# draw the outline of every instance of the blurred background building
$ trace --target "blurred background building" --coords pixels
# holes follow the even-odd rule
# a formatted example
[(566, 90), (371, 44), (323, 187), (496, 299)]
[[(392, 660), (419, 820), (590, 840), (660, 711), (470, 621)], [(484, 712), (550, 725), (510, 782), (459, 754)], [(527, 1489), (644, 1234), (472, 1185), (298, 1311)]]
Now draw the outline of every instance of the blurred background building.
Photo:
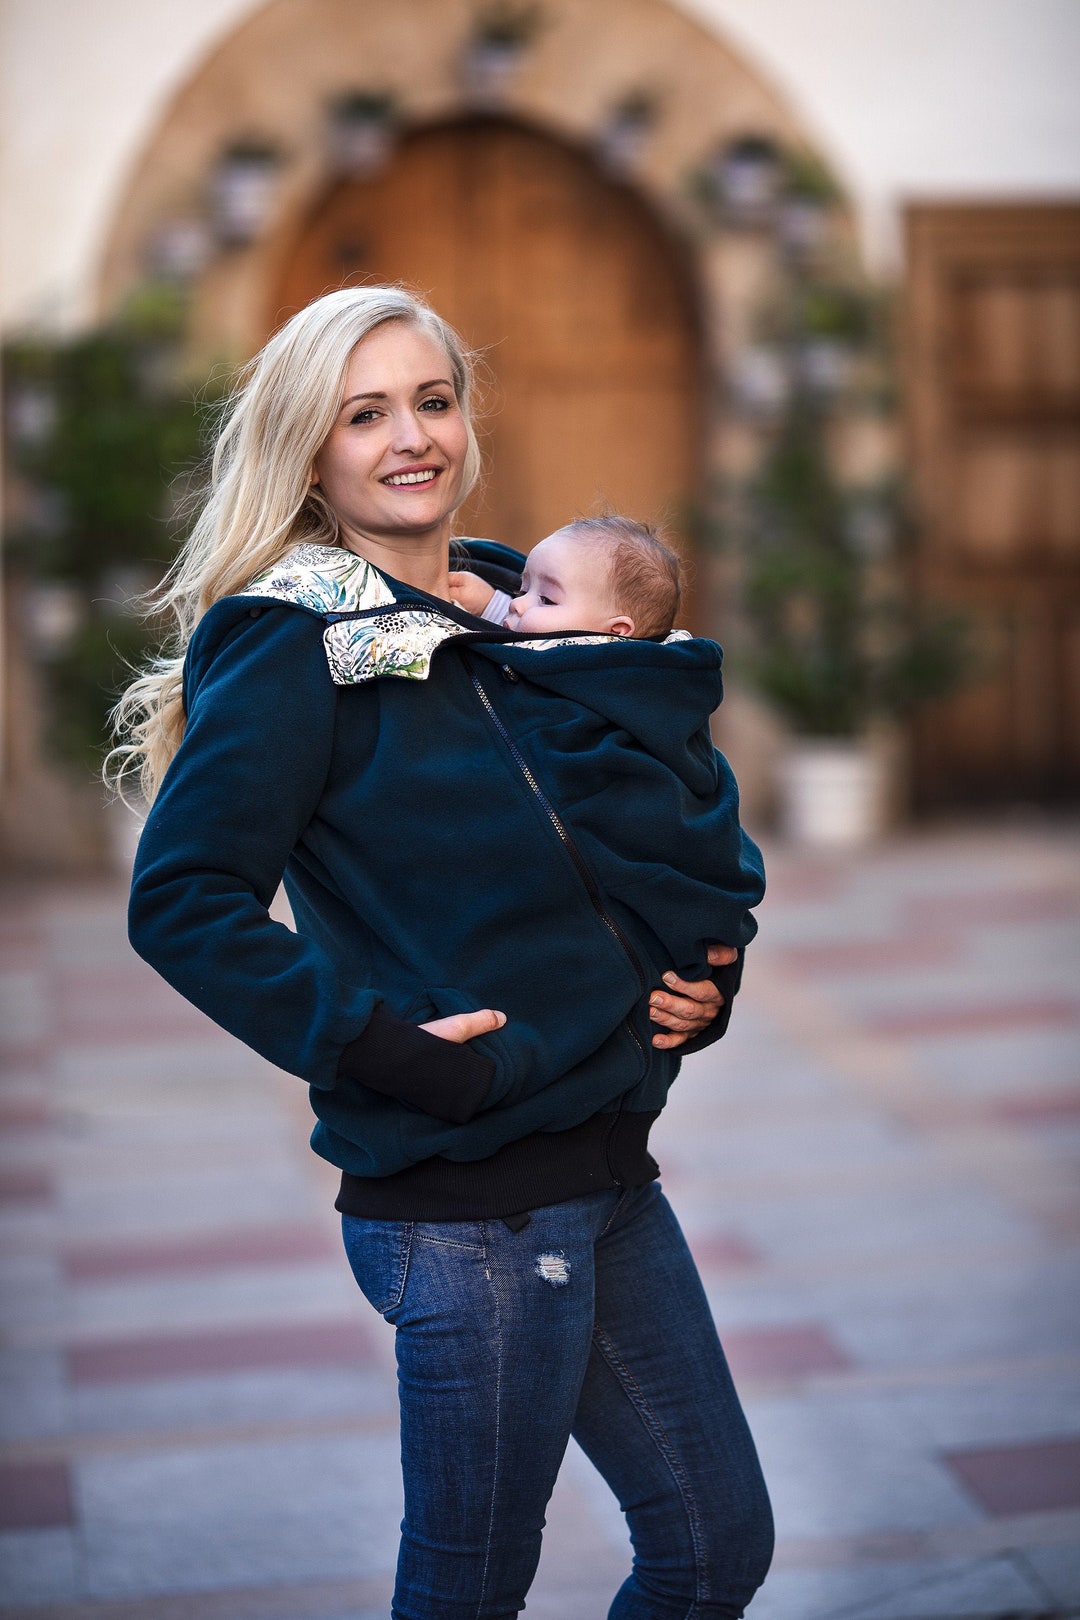
[(484, 355), (487, 481), (462, 514), (462, 529), (526, 546), (572, 514), (607, 504), (667, 523), (693, 558), (692, 623), (728, 643), (732, 681), (722, 735), (759, 814), (790, 784), (789, 822), (830, 837), (871, 810), (808, 804), (802, 766), (855, 778), (885, 766), (874, 803), (924, 810), (1075, 799), (1080, 776), (1080, 17), (1071, 0), (552, 0), (484, 4), (479, 0), (5, 0), (3, 202), (7, 571), (2, 840), (16, 864), (91, 863), (101, 852), (96, 790), (86, 789), (108, 699), (147, 640), (130, 600), (162, 573), (205, 427), (226, 378), (293, 309), (340, 284), (399, 278), (422, 290)]
[[(729, 1036), (687, 1063), (654, 1138), (757, 1438), (776, 1508), (779, 1552), (754, 1620), (1037, 1620), (1080, 1615), (1079, 870), (1073, 816), (1080, 766), (1080, 4), (1065, 0), (0, 0), (0, 336), (3, 342), (4, 497), (0, 891), (0, 1611), (60, 1620), (370, 1620), (386, 1615), (400, 1515), (392, 1344), (342, 1267), (330, 1167), (307, 1151), (308, 1110), (298, 1083), (208, 1024), (129, 951), (112, 821), (98, 780), (110, 697), (155, 638), (132, 605), (169, 562), (226, 379), (291, 310), (326, 290), (370, 278), (412, 282), (482, 351), (487, 478), (460, 525), (525, 547), (571, 514), (608, 503), (666, 523), (693, 564), (690, 622), (725, 642), (729, 686), (717, 737), (735, 759), (753, 833), (775, 815), (804, 845), (770, 840), (764, 921)], [(529, 1616), (581, 1620), (604, 1614), (630, 1560), (622, 1517), (582, 1454), (570, 1449)], [(923, 819), (874, 844), (883, 816)]]

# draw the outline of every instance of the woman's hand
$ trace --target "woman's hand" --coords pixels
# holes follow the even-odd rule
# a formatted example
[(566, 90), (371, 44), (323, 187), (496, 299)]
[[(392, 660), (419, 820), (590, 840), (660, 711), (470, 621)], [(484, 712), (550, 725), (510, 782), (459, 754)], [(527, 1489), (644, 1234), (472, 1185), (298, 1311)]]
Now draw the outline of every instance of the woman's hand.
[(490, 1009), (451, 1015), (419, 1025), (419, 1027), (438, 1037), (461, 1045), (477, 1036), (489, 1033), (504, 1026), (507, 1020), (504, 1013)]
[[(667, 1049), (678, 1047), (704, 1030), (715, 1018), (725, 1000), (712, 980), (689, 982), (681, 980), (673, 973), (664, 974), (665, 990), (652, 992), (650, 999), (650, 1021), (662, 1026), (667, 1033), (653, 1035), (652, 1043), (655, 1047)], [(708, 946), (707, 959), (711, 967), (725, 966), (735, 961), (738, 953), (734, 947), (718, 944)]]

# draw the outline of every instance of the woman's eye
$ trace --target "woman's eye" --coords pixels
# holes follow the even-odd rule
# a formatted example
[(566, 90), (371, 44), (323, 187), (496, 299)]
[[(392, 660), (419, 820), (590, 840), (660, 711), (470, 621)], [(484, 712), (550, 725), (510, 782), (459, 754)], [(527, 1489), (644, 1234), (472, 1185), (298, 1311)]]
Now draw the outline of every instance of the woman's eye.
[(447, 411), (450, 407), (450, 402), (442, 396), (433, 396), (429, 399), (424, 401), (420, 408), (424, 410), (431, 410), (437, 412)]
[(350, 420), (350, 425), (364, 424), (373, 421), (378, 413), (374, 408), (368, 407), (357, 411)]

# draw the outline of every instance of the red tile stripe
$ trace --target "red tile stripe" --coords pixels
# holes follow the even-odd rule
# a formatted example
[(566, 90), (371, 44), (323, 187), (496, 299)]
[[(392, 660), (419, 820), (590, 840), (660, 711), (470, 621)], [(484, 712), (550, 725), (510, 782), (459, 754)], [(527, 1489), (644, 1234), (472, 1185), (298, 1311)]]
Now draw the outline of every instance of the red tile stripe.
[(765, 1260), (762, 1252), (746, 1240), (735, 1234), (712, 1234), (693, 1237), (689, 1242), (696, 1264), (704, 1270), (742, 1269), (760, 1264)]
[(1020, 1003), (958, 1007), (891, 1012), (865, 1016), (860, 1021), (878, 1033), (903, 1037), (980, 1033), (996, 1030), (1041, 1026), (1064, 1027), (1080, 1023), (1080, 1006), (1065, 1000), (1046, 999)]
[(1063, 1124), (1080, 1119), (1080, 1086), (1055, 1093), (1048, 1093), (999, 1099), (989, 1106), (993, 1116), (1008, 1123), (1024, 1125)]
[(44, 1102), (31, 1099), (0, 1102), (0, 1133), (10, 1133), (41, 1129), (54, 1123), (55, 1116), (53, 1112)]
[(72, 1489), (68, 1465), (62, 1461), (50, 1461), (0, 1464), (0, 1530), (33, 1529), (69, 1525), (74, 1521)]
[(811, 1323), (754, 1329), (734, 1329), (720, 1335), (734, 1377), (763, 1378), (794, 1377), (849, 1370), (854, 1363), (823, 1326)]
[(68, 1374), (76, 1385), (114, 1383), (211, 1374), (267, 1368), (370, 1364), (373, 1358), (372, 1344), (362, 1326), (351, 1319), (292, 1325), (127, 1338), (68, 1348)]
[(945, 1454), (945, 1461), (972, 1495), (994, 1516), (1052, 1511), (1080, 1507), (1080, 1436), (988, 1448), (954, 1451)]
[(920, 969), (955, 961), (963, 952), (963, 942), (957, 937), (927, 937), (921, 934), (828, 944), (772, 947), (771, 952), (796, 971), (825, 974), (892, 971), (907, 968)]
[(17, 1204), (45, 1202), (53, 1198), (55, 1190), (52, 1178), (45, 1172), (32, 1169), (13, 1168), (0, 1172), (0, 1205), (10, 1206)]
[(61, 1256), (65, 1273), (71, 1281), (88, 1282), (135, 1276), (229, 1268), (237, 1266), (286, 1264), (308, 1260), (320, 1261), (337, 1256), (342, 1250), (331, 1234), (323, 1229), (265, 1228), (242, 1230), (226, 1229), (167, 1240), (128, 1244), (70, 1246)]
[(1004, 926), (1015, 923), (1066, 920), (1080, 916), (1080, 892), (1064, 888), (1041, 890), (996, 891), (929, 895), (909, 900), (904, 907), (905, 921), (914, 929), (950, 928), (972, 926)]

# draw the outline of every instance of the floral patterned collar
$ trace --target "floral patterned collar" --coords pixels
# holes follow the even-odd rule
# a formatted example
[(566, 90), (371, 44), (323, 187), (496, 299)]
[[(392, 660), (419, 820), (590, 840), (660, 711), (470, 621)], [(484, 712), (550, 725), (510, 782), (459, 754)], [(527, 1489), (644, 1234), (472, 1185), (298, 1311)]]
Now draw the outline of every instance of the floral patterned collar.
[(449, 638), (467, 633), (467, 628), (419, 601), (399, 606), (389, 583), (372, 564), (344, 548), (307, 543), (298, 545), (280, 561), (252, 580), (239, 595), (280, 600), (332, 618), (322, 635), (332, 678), (336, 685), (349, 685), (387, 675), (426, 680), (434, 650)]

